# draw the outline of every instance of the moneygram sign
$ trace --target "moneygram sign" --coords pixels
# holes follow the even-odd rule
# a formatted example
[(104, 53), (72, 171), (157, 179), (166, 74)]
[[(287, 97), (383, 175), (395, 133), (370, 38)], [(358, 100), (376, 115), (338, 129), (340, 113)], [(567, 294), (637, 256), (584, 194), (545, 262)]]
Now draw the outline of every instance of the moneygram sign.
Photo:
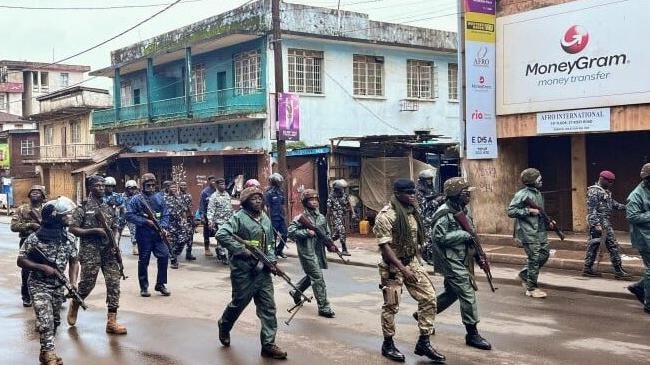
[(650, 63), (650, 49), (639, 41), (650, 38), (650, 32), (645, 15), (650, 13), (650, 0), (631, 0), (614, 3), (610, 0), (579, 0), (560, 5), (548, 7), (497, 19), (497, 111), (498, 115), (645, 103), (650, 102), (650, 75), (646, 65)]

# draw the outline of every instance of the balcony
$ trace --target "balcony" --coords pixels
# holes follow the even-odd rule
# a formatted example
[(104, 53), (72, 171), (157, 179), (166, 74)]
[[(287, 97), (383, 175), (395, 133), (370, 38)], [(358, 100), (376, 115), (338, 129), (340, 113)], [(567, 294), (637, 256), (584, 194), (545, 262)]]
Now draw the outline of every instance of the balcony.
[(78, 160), (87, 160), (91, 159), (96, 147), (94, 144), (68, 144), (64, 145), (49, 145), (36, 147), (39, 152), (39, 162), (60, 162)]
[(122, 107), (118, 109), (117, 118), (115, 109), (94, 110), (92, 116), (93, 130), (97, 130), (136, 125), (144, 125), (150, 121), (156, 122), (162, 120), (185, 119), (191, 118), (198, 120), (208, 118), (224, 116), (237, 116), (243, 114), (261, 113), (266, 111), (266, 90), (262, 88), (258, 89), (233, 88), (192, 95), (189, 112), (188, 110), (185, 96), (168, 99), (151, 101), (151, 116), (148, 115), (149, 111), (147, 103)]

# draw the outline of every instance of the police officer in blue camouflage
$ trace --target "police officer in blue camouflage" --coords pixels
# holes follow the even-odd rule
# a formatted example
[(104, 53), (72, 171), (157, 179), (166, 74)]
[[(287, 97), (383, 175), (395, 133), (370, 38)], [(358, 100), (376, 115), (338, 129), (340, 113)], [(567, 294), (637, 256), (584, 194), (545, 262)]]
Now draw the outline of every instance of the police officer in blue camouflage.
[(602, 235), (606, 236), (605, 241), (605, 245), (609, 253), (616, 280), (628, 280), (632, 277), (623, 270), (619, 247), (612, 227), (610, 223), (610, 217), (613, 210), (624, 211), (626, 206), (614, 200), (610, 189), (615, 180), (615, 175), (610, 171), (601, 171), (597, 183), (591, 186), (587, 190), (587, 220), (589, 227), (588, 236), (589, 236), (584, 263), (583, 276), (594, 277), (602, 276), (602, 274), (593, 270), (593, 265), (598, 254)]
[(272, 223), (274, 229), (277, 235), (279, 235), (279, 242), (276, 247), (276, 256), (286, 258), (286, 256), (283, 252), (287, 238), (288, 231), (287, 230), (285, 208), (285, 193), (282, 188), (283, 178), (279, 173), (273, 173), (269, 178), (269, 187), (265, 195), (265, 201)]
[[(128, 180), (125, 184), (125, 191), (123, 195), (125, 209), (129, 204), (132, 198), (139, 192), (139, 188), (137, 182), (134, 180)], [(132, 246), (132, 254), (138, 256), (138, 249), (135, 230), (135, 226), (133, 223), (127, 222), (125, 217), (124, 223), (129, 229), (130, 239)], [(122, 232), (123, 228), (122, 226), (119, 232)]]
[(346, 233), (345, 220), (348, 212), (352, 212), (352, 219), (356, 219), (356, 214), (352, 208), (349, 200), (349, 196), (346, 190), (348, 186), (347, 182), (343, 179), (333, 181), (332, 188), (328, 196), (327, 203), (327, 215), (329, 219), (332, 230), (332, 239), (335, 241), (340, 239), (342, 255), (346, 256), (350, 256), (346, 244)]
[(117, 218), (118, 225), (124, 225), (125, 223), (124, 215), (125, 211), (125, 202), (124, 197), (122, 194), (115, 192), (116, 184), (116, 180), (112, 177), (109, 176), (104, 178), (105, 184), (105, 191), (103, 200), (110, 208), (114, 210)]
[(187, 213), (185, 210), (185, 203), (179, 193), (178, 188), (178, 184), (175, 182), (170, 182), (164, 197), (166, 208), (169, 213), (169, 228), (170, 238), (173, 237), (172, 242), (172, 251), (170, 254), (170, 267), (173, 269), (179, 269), (178, 256), (182, 251), (184, 246), (188, 240), (188, 236), (193, 235), (187, 228), (186, 219), (187, 221)]
[(192, 255), (192, 249), (195, 226), (194, 221), (194, 215), (192, 212), (192, 197), (188, 190), (188, 186), (186, 181), (180, 181), (178, 184), (179, 194), (182, 204), (181, 208), (185, 216), (182, 222), (185, 233), (182, 237), (186, 242), (179, 242), (179, 247), (180, 251), (176, 254), (181, 255), (184, 246), (186, 249), (185, 259), (189, 261), (196, 260), (196, 257)]
[(148, 277), (148, 266), (152, 252), (157, 259), (157, 272), (156, 283), (154, 289), (159, 292), (164, 296), (168, 296), (172, 293), (166, 288), (167, 278), (167, 271), (168, 261), (170, 253), (161, 236), (156, 232), (154, 222), (149, 219), (145, 212), (145, 204), (150, 207), (153, 212), (163, 231), (162, 235), (166, 235), (169, 228), (169, 214), (164, 201), (162, 197), (156, 193), (156, 177), (151, 173), (146, 173), (142, 175), (142, 192), (138, 194), (132, 199), (127, 207), (126, 214), (126, 221), (133, 223), (136, 227), (136, 237), (139, 247), (138, 274), (140, 289), (140, 295), (143, 297), (151, 297), (148, 288), (149, 284)]
[(63, 282), (58, 278), (58, 274), (54, 268), (45, 264), (43, 259), (37, 252), (37, 248), (45, 255), (45, 259), (55, 263), (58, 270), (63, 273), (68, 265), (69, 280), (74, 287), (80, 270), (77, 259), (78, 251), (73, 238), (66, 231), (66, 227), (70, 224), (75, 204), (69, 199), (65, 197), (60, 197), (44, 204), (42, 210), (42, 224), (40, 228), (26, 239), (20, 250), (17, 261), (19, 267), (30, 270), (28, 284), (33, 300), (33, 306), (36, 317), (36, 324), (40, 339), (40, 352), (39, 359), (41, 365), (62, 365), (64, 361), (55, 353), (55, 332), (61, 322), (60, 313), (65, 297)]
[[(207, 215), (208, 227), (210, 231), (215, 232), (233, 216), (234, 212), (232, 206), (231, 198), (230, 194), (226, 191), (225, 179), (221, 178), (216, 178), (216, 191), (210, 196), (207, 207)], [(217, 245), (215, 249), (217, 255), (217, 259), (222, 263), (226, 265), (228, 264), (228, 254), (226, 248), (217, 240)]]

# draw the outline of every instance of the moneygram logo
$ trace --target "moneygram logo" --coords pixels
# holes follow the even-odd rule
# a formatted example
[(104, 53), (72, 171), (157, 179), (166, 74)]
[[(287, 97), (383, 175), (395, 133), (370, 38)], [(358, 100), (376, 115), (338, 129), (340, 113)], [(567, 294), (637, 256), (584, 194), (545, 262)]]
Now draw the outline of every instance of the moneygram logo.
[(564, 51), (570, 54), (575, 54), (580, 52), (585, 49), (589, 41), (589, 33), (582, 26), (578, 25), (574, 25), (568, 29), (565, 33), (563, 38), (561, 41), (561, 46)]

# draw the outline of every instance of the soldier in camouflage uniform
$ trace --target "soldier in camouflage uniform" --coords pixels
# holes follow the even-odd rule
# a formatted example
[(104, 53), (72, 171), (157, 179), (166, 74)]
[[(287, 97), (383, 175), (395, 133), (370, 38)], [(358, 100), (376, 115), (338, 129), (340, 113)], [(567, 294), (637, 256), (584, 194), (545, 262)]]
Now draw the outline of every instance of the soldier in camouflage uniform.
[[(331, 307), (327, 298), (326, 285), (323, 276), (322, 270), (327, 268), (327, 262), (325, 250), (325, 243), (318, 239), (315, 232), (302, 225), (298, 220), (301, 216), (296, 216), (290, 224), (288, 230), (288, 234), (296, 243), (299, 258), (301, 266), (306, 275), (296, 285), (302, 293), (311, 285), (318, 304), (318, 315), (327, 318), (333, 318), (335, 314)], [(325, 218), (319, 211), (319, 206), (318, 193), (312, 189), (306, 189), (302, 194), (301, 200), (305, 211), (302, 213), (315, 227), (319, 227), (329, 235), (329, 229)], [(302, 299), (301, 294), (292, 289), (291, 294), (297, 305)], [(327, 249), (331, 252), (335, 252), (337, 250), (332, 243)]]
[(179, 247), (180, 251), (178, 251), (177, 255), (181, 255), (184, 246), (186, 249), (185, 259), (189, 261), (196, 260), (196, 257), (192, 255), (192, 250), (194, 231), (195, 226), (194, 223), (194, 216), (192, 212), (192, 197), (188, 190), (187, 182), (181, 181), (178, 186), (179, 188), (179, 195), (182, 203), (182, 207), (185, 217), (182, 222), (185, 234), (182, 236), (185, 242), (181, 242)]
[(644, 306), (644, 312), (650, 315), (650, 163), (645, 163), (642, 168), (640, 174), (642, 181), (629, 195), (627, 199), (626, 212), (626, 216), (630, 224), (630, 233), (631, 243), (634, 248), (638, 250), (645, 267), (644, 275), (640, 281), (628, 287), (628, 289)]
[(526, 186), (515, 194), (507, 210), (508, 217), (515, 219), (515, 230), (516, 238), (523, 244), (527, 257), (526, 267), (520, 271), (519, 276), (526, 289), (525, 294), (530, 297), (537, 298), (544, 298), (548, 295), (538, 287), (538, 281), (539, 271), (547, 261), (550, 253), (548, 241), (547, 229), (554, 229), (556, 223), (551, 221), (551, 226), (547, 227), (540, 215), (540, 211), (534, 208), (528, 207), (525, 202), (526, 198), (530, 198), (537, 206), (544, 208), (544, 199), (539, 189), (542, 187), (542, 176), (538, 169), (528, 168), (521, 172), (521, 181)]
[[(125, 207), (129, 204), (131, 200), (138, 192), (138, 186), (136, 180), (128, 180), (125, 185), (125, 191), (123, 194), (124, 203)], [(129, 229), (130, 238), (132, 246), (132, 255), (138, 255), (138, 249), (135, 230), (135, 225), (125, 220), (125, 224)]]
[(28, 236), (20, 250), (17, 262), (18, 266), (30, 271), (28, 285), (32, 295), (37, 327), (40, 337), (40, 365), (62, 365), (64, 361), (55, 353), (55, 332), (61, 321), (60, 312), (62, 304), (65, 300), (63, 283), (57, 276), (58, 274), (54, 268), (44, 263), (44, 259), (38, 256), (36, 248), (43, 252), (45, 258), (55, 263), (59, 271), (63, 273), (68, 265), (70, 282), (75, 284), (79, 270), (77, 263), (78, 251), (73, 238), (68, 235), (65, 229), (71, 222), (71, 214), (75, 207), (74, 203), (69, 199), (62, 196), (45, 204), (42, 210), (42, 226), (34, 233)]
[(172, 251), (170, 254), (170, 267), (177, 270), (179, 266), (177, 256), (181, 253), (184, 246), (188, 239), (189, 232), (186, 227), (187, 214), (184, 209), (185, 206), (181, 196), (178, 193), (178, 184), (175, 182), (171, 182), (168, 187), (164, 197), (166, 208), (169, 213), (169, 231), (172, 244)]
[(437, 363), (445, 361), (445, 356), (436, 351), (431, 345), (429, 337), (433, 333), (436, 310), (436, 294), (432, 283), (417, 256), (418, 247), (424, 243), (425, 238), (422, 221), (417, 208), (417, 202), (415, 196), (415, 184), (409, 179), (399, 179), (394, 182), (394, 196), (389, 204), (378, 213), (373, 231), (378, 240), (383, 260), (378, 264), (381, 281), (380, 287), (383, 291), (384, 301), (382, 308), (381, 321), (384, 340), (382, 347), (382, 355), (394, 361), (404, 361), (405, 357), (395, 346), (393, 339), (395, 332), (395, 317), (399, 309), (399, 300), (404, 285), (409, 293), (418, 303), (418, 324), (420, 335), (415, 348), (415, 354), (425, 356)]
[[(11, 231), (19, 233), (20, 242), (19, 247), (21, 247), (28, 236), (36, 231), (40, 228), (41, 214), (41, 210), (43, 203), (46, 198), (44, 187), (39, 185), (33, 185), (28, 193), (29, 203), (24, 204), (19, 207), (12, 218), (10, 227)], [(30, 307), (32, 302), (27, 283), (29, 271), (25, 269), (21, 269), (21, 296), (24, 307)]]
[[(103, 201), (104, 189), (104, 178), (98, 175), (92, 175), (87, 180), (87, 185), (90, 190), (86, 201), (74, 211), (70, 232), (80, 238), (80, 246), (79, 259), (81, 266), (81, 270), (79, 286), (79, 295), (84, 299), (89, 295), (95, 286), (98, 274), (101, 268), (104, 277), (106, 288), (106, 300), (108, 311), (107, 317), (106, 332), (110, 334), (127, 334), (127, 329), (117, 323), (117, 310), (119, 306), (120, 290), (120, 271), (114, 251), (107, 234), (116, 234), (118, 226), (115, 211)], [(80, 304), (77, 300), (73, 300), (69, 307), (67, 319), (69, 326), (75, 326), (77, 319), (78, 311)], [(98, 214), (103, 214), (104, 218), (112, 232), (106, 232), (97, 217)]]
[(335, 181), (327, 199), (327, 212), (330, 222), (332, 230), (332, 239), (335, 241), (340, 240), (342, 251), (342, 255), (346, 256), (350, 256), (346, 244), (346, 237), (345, 218), (350, 210), (352, 213), (352, 218), (356, 219), (356, 214), (352, 208), (349, 199), (349, 195), (345, 190), (348, 185), (346, 181), (342, 179)]
[(606, 236), (605, 246), (609, 252), (616, 279), (624, 280), (628, 280), (632, 277), (623, 270), (618, 244), (610, 223), (610, 218), (612, 210), (624, 211), (626, 209), (625, 205), (620, 203), (613, 199), (610, 189), (615, 180), (615, 175), (609, 171), (602, 171), (599, 175), (599, 179), (596, 184), (589, 187), (587, 191), (587, 220), (589, 227), (588, 236), (589, 236), (584, 263), (583, 276), (598, 277), (603, 275), (593, 270), (593, 265), (599, 252), (601, 237), (604, 233)]
[(276, 263), (275, 250), (275, 239), (271, 222), (263, 210), (263, 192), (259, 188), (251, 187), (243, 190), (240, 195), (242, 208), (220, 227), (216, 235), (217, 240), (226, 247), (230, 256), (231, 279), (232, 289), (232, 300), (227, 306), (218, 322), (219, 339), (223, 346), (230, 347), (230, 332), (236, 321), (252, 299), (256, 306), (256, 312), (261, 322), (261, 330), (260, 337), (262, 345), (261, 356), (277, 359), (286, 359), (287, 353), (281, 350), (275, 343), (277, 328), (276, 306), (274, 299), (274, 290), (271, 272), (264, 267), (261, 271), (256, 269), (258, 262), (247, 248), (233, 236), (235, 235), (262, 250), (271, 262)]
[[(207, 206), (207, 215), (208, 227), (211, 231), (216, 232), (220, 226), (227, 222), (232, 216), (234, 212), (233, 211), (230, 194), (226, 190), (225, 179), (221, 178), (216, 178), (216, 191), (210, 195)], [(226, 248), (217, 240), (217, 246), (215, 249), (218, 260), (227, 265), (228, 263), (228, 254)]]
[(463, 212), (471, 223), (467, 208), (473, 188), (463, 178), (455, 177), (444, 182), (444, 193), (447, 198), (446, 202), (436, 211), (433, 220), (432, 234), (438, 271), (443, 273), (445, 290), (437, 296), (437, 313), (441, 313), (455, 302), (459, 300), (462, 321), (466, 329), (466, 344), (479, 349), (490, 350), (492, 345), (478, 333), (477, 326), (479, 319), (473, 274), (475, 253), (471, 244), (472, 237), (470, 233), (463, 230), (454, 217), (456, 213)]
[[(427, 243), (431, 242), (432, 234), (431, 230), (433, 217), (437, 209), (444, 200), (444, 196), (436, 193), (433, 180), (435, 176), (435, 170), (431, 169), (422, 170), (418, 175), (418, 181), (416, 189), (416, 197), (423, 223)], [(426, 262), (433, 265), (430, 250), (426, 249), (429, 245), (425, 244), (423, 248), (422, 255)]]

